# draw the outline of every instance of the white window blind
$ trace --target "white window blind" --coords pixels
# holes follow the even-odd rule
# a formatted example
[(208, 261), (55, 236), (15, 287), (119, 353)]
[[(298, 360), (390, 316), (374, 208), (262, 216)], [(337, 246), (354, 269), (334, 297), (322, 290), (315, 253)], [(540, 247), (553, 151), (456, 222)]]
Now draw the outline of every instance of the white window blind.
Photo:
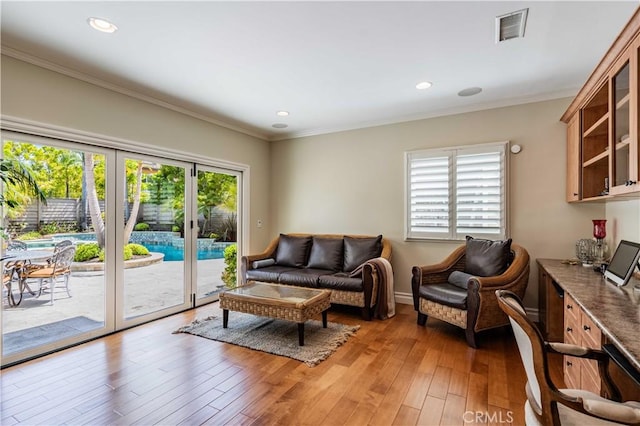
[(506, 152), (507, 142), (458, 148), (406, 152), (407, 187), (407, 219), (406, 232), (407, 238), (449, 239), (460, 240), (469, 235), (494, 239), (506, 239), (507, 210), (506, 165)]

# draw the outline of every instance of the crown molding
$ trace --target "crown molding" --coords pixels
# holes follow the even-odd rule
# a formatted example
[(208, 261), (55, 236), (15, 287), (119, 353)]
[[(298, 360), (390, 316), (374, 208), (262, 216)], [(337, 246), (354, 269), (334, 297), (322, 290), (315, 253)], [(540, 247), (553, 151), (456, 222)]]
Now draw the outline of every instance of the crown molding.
[(242, 127), (225, 122), (220, 120), (156, 98), (134, 90), (117, 85), (95, 77), (49, 61), (5, 45), (1, 45), (1, 54), (61, 74), (137, 99), (216, 125), (221, 127), (263, 140), (269, 140), (269, 136), (263, 133), (259, 133)]
[(392, 119), (363, 122), (355, 125), (327, 128), (322, 128), (299, 132), (292, 132), (285, 134), (272, 136), (267, 139), (270, 141), (280, 141), (347, 131), (359, 130), (374, 127), (404, 123), (415, 121), (487, 110), (527, 104), (565, 98), (574, 97), (580, 87), (562, 91), (551, 92), (533, 96), (513, 98), (492, 102), (488, 102), (466, 106), (449, 108), (422, 114), (411, 115)]

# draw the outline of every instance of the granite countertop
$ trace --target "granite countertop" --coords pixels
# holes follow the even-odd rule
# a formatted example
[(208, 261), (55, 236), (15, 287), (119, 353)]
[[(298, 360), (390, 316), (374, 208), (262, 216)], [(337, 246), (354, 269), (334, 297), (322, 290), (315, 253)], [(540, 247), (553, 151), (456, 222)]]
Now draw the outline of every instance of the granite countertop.
[(603, 276), (591, 268), (575, 265), (562, 264), (562, 260), (552, 259), (537, 259), (538, 264), (544, 268), (557, 284), (572, 296), (590, 318), (596, 323), (603, 333), (624, 355), (639, 372), (640, 370), (640, 289), (633, 289), (636, 285), (640, 288), (640, 281), (633, 278), (629, 284), (620, 288), (614, 284), (605, 280)]

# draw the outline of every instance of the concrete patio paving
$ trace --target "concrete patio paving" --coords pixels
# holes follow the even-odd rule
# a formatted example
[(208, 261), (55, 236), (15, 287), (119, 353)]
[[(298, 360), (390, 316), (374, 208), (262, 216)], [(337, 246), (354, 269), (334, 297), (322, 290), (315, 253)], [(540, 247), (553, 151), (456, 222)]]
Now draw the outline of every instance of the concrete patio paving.
[[(24, 298), (18, 307), (8, 306), (5, 287), (2, 294), (2, 335), (23, 330), (27, 333), (33, 328), (76, 318), (82, 318), (89, 322), (103, 323), (105, 318), (105, 276), (102, 271), (84, 272), (74, 271), (71, 275), (69, 285), (72, 297), (69, 297), (63, 288), (56, 288), (53, 306), (50, 302), (50, 295), (46, 291), (40, 298), (25, 292)], [(183, 303), (184, 261), (165, 261), (158, 263), (137, 268), (125, 269), (125, 290), (124, 301), (125, 317), (131, 318)], [(208, 293), (219, 291), (224, 286), (220, 276), (225, 266), (224, 259), (198, 260), (198, 298)], [(30, 288), (37, 289), (39, 285), (35, 281)], [(4, 347), (5, 354), (10, 348)]]

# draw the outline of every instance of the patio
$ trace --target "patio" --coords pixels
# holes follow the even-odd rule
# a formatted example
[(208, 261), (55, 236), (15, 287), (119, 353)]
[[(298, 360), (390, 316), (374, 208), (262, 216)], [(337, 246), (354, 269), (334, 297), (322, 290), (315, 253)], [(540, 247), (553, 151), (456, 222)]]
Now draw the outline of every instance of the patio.
[[(73, 297), (68, 297), (64, 290), (57, 289), (54, 295), (54, 304), (50, 305), (49, 296), (45, 294), (38, 298), (26, 292), (22, 303), (16, 307), (8, 306), (6, 292), (3, 286), (2, 301), (2, 332), (5, 339), (3, 349), (6, 354), (16, 350), (6, 346), (13, 340), (27, 341), (26, 336), (32, 336), (28, 339), (33, 341), (34, 329), (46, 327), (64, 333), (63, 328), (76, 327), (78, 331), (86, 331), (86, 327), (98, 328), (105, 320), (105, 283), (103, 271), (83, 272), (75, 271), (71, 273), (69, 287)], [(165, 261), (138, 268), (125, 269), (125, 298), (124, 309), (126, 317), (130, 318), (159, 310), (182, 302), (183, 290), (182, 286), (184, 261)], [(218, 291), (223, 284), (220, 277), (225, 266), (224, 259), (198, 260), (198, 298), (208, 293)], [(66, 331), (73, 334), (73, 328)], [(11, 339), (5, 338), (11, 333)], [(36, 283), (32, 288), (38, 288)]]

